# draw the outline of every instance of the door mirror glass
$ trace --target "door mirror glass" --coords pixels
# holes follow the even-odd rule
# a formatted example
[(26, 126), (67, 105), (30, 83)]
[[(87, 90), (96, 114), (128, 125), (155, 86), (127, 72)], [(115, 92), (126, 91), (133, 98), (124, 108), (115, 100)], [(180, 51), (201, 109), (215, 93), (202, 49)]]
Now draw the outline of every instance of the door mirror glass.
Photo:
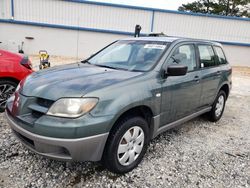
[(169, 65), (167, 68), (167, 70), (165, 70), (165, 76), (179, 76), (186, 75), (188, 68), (186, 65), (176, 64), (171, 64), (173, 65)]

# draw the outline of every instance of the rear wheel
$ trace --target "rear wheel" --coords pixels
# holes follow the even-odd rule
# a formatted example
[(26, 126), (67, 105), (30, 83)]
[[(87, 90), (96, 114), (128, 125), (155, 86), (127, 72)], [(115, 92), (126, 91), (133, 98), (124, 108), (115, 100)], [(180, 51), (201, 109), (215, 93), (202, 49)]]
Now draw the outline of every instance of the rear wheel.
[(0, 112), (3, 112), (5, 109), (6, 103), (8, 98), (14, 93), (17, 86), (17, 83), (12, 81), (6, 80), (0, 80)]
[(110, 134), (103, 156), (102, 160), (107, 169), (115, 173), (119, 173), (120, 174), (128, 172), (135, 168), (141, 161), (143, 157), (146, 152), (149, 141), (149, 129), (148, 124), (143, 118), (139, 117), (127, 117), (118, 123), (116, 127)]
[(217, 96), (215, 100), (211, 110), (208, 114), (208, 117), (210, 121), (215, 122), (219, 120), (221, 119), (219, 118), (221, 118), (223, 114), (226, 101), (226, 93), (222, 90), (221, 89)]

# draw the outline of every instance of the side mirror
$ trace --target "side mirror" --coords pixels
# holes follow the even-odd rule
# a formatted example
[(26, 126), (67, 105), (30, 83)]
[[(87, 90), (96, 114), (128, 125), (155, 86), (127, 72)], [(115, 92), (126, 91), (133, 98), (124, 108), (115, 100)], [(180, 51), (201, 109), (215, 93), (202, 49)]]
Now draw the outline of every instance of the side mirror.
[(165, 71), (165, 76), (179, 76), (186, 75), (188, 68), (187, 66), (179, 64), (171, 64), (173, 65), (169, 65)]

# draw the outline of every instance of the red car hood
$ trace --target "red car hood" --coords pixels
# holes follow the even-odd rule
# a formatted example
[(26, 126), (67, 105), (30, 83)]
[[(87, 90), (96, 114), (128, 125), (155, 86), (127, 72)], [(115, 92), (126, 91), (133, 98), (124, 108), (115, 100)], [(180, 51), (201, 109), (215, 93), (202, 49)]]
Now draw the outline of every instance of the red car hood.
[(0, 48), (0, 62), (11, 62), (20, 61), (23, 57), (23, 55), (22, 54), (18, 54), (14, 53), (4, 50), (1, 50)]

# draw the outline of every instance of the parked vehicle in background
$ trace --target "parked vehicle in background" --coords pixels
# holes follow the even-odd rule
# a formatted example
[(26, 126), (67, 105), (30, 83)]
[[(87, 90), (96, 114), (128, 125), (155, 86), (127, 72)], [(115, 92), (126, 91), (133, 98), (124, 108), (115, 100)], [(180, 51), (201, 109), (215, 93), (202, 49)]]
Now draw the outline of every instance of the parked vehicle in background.
[(207, 113), (209, 120), (215, 122), (221, 118), (231, 87), (231, 78), (232, 70), (219, 43), (206, 41), (165, 37), (140, 37), (120, 40), (113, 43), (81, 63), (72, 64), (65, 66), (61, 66), (33, 73), (21, 82), (14, 95), (7, 101), (6, 116), (14, 133), (26, 147), (37, 153), (54, 159), (80, 161), (97, 161), (102, 160), (103, 164), (111, 171), (117, 173), (125, 173), (130, 171), (138, 165), (146, 152), (149, 141), (161, 133), (202, 114)]
[(31, 63), (27, 56), (24, 56), (20, 54), (16, 54), (8, 51), (2, 50), (0, 50), (0, 112), (4, 111), (7, 99), (13, 94), (19, 82), (27, 76), (33, 72)]

